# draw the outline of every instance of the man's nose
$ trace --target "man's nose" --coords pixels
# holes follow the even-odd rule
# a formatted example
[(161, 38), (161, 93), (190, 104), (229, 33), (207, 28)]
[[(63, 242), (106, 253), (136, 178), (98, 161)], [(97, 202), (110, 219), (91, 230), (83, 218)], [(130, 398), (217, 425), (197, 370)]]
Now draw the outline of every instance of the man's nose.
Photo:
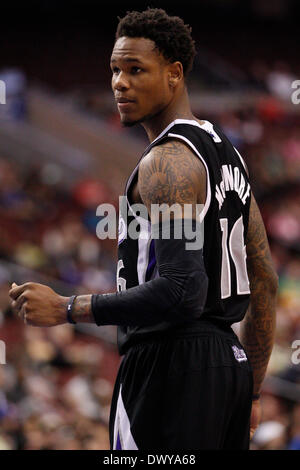
[(128, 89), (130, 85), (129, 82), (129, 81), (125, 73), (124, 72), (120, 72), (114, 80), (113, 85), (115, 89), (120, 90)]

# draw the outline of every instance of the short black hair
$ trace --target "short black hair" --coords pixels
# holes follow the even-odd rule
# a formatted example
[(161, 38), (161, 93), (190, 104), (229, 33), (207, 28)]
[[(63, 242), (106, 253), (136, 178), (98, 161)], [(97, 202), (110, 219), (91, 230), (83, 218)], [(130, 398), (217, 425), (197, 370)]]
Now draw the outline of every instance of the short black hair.
[(180, 17), (168, 15), (165, 10), (156, 8), (150, 8), (141, 12), (135, 11), (127, 12), (126, 16), (120, 19), (116, 33), (116, 40), (124, 36), (133, 38), (140, 37), (152, 40), (163, 57), (171, 62), (180, 61), (183, 67), (184, 77), (192, 70), (194, 58), (196, 54), (195, 43), (191, 35), (191, 27), (185, 23)]

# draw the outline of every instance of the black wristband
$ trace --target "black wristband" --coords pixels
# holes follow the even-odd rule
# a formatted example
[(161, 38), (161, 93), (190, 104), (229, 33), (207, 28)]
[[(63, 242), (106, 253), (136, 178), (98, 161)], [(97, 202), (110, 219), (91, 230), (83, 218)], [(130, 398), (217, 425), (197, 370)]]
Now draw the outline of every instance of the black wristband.
[(78, 295), (74, 295), (70, 297), (67, 307), (67, 319), (68, 323), (72, 324), (76, 324), (72, 317), (72, 309), (75, 299), (77, 296)]
[(260, 393), (256, 394), (253, 394), (252, 397), (252, 401), (259, 400), (260, 398)]

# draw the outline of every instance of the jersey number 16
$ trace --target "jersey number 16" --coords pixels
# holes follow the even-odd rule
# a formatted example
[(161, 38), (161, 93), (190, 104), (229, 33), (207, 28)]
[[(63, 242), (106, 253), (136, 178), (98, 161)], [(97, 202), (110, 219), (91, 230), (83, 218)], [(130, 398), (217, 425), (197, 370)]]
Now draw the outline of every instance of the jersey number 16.
[(238, 295), (244, 295), (250, 293), (246, 261), (247, 257), (246, 252), (246, 248), (244, 244), (244, 230), (243, 219), (242, 216), (234, 223), (228, 239), (228, 219), (224, 218), (220, 219), (220, 224), (222, 232), (222, 255), (221, 278), (221, 298), (225, 299), (231, 296), (232, 290), (231, 286), (232, 282), (231, 275), (230, 256), (235, 266), (237, 287), (236, 291)]

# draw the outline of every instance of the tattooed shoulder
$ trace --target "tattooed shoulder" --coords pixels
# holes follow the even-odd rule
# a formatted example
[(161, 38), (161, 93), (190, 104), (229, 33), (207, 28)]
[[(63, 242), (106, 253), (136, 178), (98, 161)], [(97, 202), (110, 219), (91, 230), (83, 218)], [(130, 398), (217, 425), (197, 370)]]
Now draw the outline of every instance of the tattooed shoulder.
[(204, 203), (206, 190), (206, 174), (205, 169), (202, 163), (187, 145), (175, 139), (167, 142), (159, 146), (154, 147), (151, 151), (142, 161), (139, 168), (139, 173), (138, 184), (141, 197), (148, 209), (151, 204), (189, 204)]

